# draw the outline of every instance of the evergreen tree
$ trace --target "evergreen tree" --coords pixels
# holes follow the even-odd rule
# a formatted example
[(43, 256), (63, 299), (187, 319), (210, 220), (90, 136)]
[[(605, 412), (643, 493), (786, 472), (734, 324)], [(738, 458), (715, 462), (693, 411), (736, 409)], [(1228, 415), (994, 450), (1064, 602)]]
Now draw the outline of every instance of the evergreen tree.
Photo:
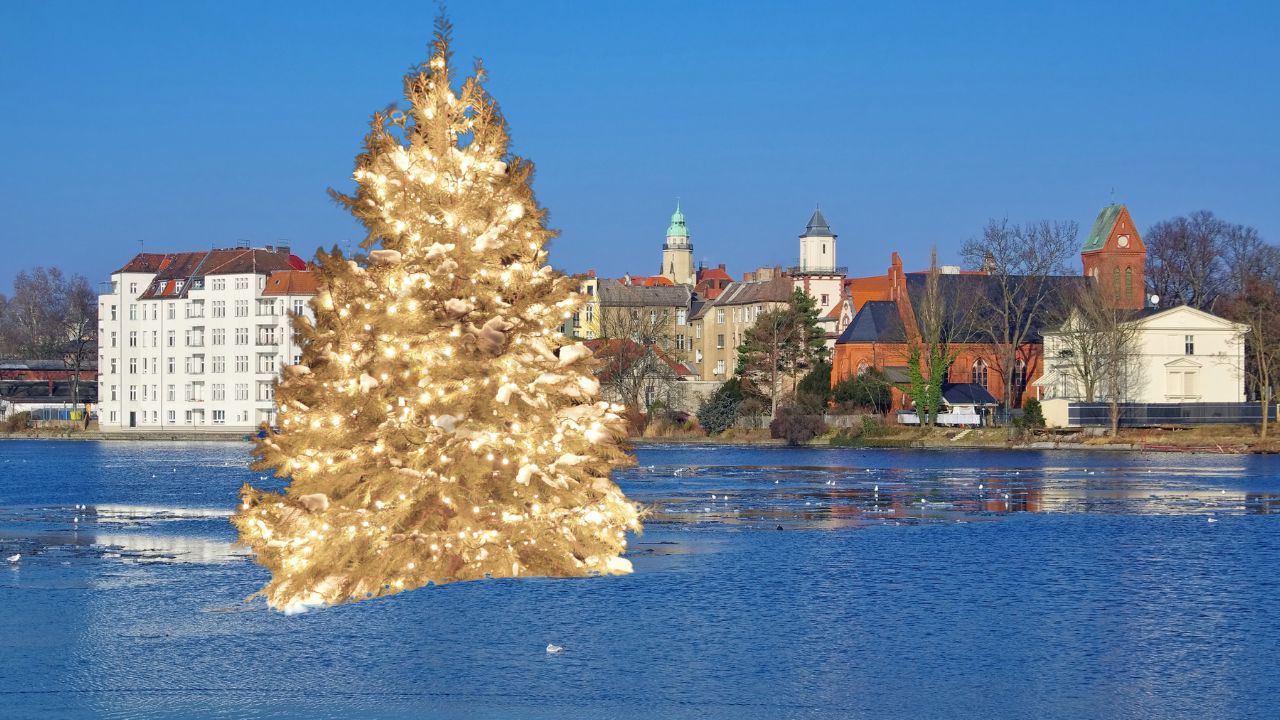
[(292, 478), (284, 494), (261, 492), (246, 485), (234, 524), (272, 578), (261, 592), (272, 607), (290, 610), (390, 594), (432, 583), (528, 575), (572, 576), (627, 573), (626, 531), (639, 531), (638, 510), (609, 478), (610, 469), (630, 461), (621, 445), (625, 432), (620, 406), (592, 401), (598, 391), (591, 354), (582, 344), (568, 344), (557, 328), (582, 301), (547, 263), (544, 245), (552, 237), (530, 187), (533, 166), (509, 153), (507, 126), (484, 86), (480, 64), (455, 95), (451, 80), (448, 22), (439, 21), (430, 62), (415, 69), (403, 81), (408, 107), (375, 113), (354, 173), (356, 193), (336, 196), (366, 228), (367, 263), (348, 260), (337, 250), (318, 254), (319, 293), (313, 302), (315, 321), (293, 318), (304, 348), (301, 365), (287, 367), (275, 393), (280, 429), (256, 443), (254, 467)]
[(789, 391), (783, 383), (789, 380), (791, 388), (795, 387), (799, 375), (825, 360), (827, 356), (825, 333), (818, 324), (819, 315), (815, 301), (798, 288), (793, 291), (788, 306), (763, 313), (747, 331), (740, 346), (737, 372), (748, 389), (771, 400), (771, 414), (776, 415), (779, 400)]

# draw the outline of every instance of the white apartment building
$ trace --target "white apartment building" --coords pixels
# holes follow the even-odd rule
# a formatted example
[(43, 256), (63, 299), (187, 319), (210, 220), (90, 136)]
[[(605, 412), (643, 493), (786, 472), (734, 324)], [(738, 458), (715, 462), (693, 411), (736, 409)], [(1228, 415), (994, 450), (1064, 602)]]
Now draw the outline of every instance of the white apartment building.
[(283, 247), (224, 249), (181, 253), (141, 253), (111, 276), (111, 292), (99, 296), (99, 424), (102, 430), (145, 431), (252, 431), (262, 423), (274, 423), (273, 385), (284, 365), (298, 363), (301, 353), (291, 330), (290, 311), (313, 316), (309, 300), (315, 295), (315, 280), (302, 262)]

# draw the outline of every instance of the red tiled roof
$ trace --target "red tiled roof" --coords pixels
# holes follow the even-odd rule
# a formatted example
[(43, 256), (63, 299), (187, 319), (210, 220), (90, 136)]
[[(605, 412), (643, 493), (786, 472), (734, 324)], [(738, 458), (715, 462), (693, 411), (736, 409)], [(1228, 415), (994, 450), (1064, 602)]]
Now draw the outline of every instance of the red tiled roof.
[[(597, 358), (605, 359), (615, 356), (638, 358), (643, 354), (646, 347), (628, 338), (598, 338), (584, 342), (587, 347), (591, 349)], [(685, 364), (674, 359), (660, 348), (653, 346), (654, 354), (672, 369), (678, 377), (689, 377), (695, 375), (694, 371)], [(608, 374), (607, 363), (602, 374)]]
[(268, 277), (262, 293), (263, 296), (298, 295), (316, 295), (318, 288), (318, 279), (311, 271), (288, 270), (274, 272)]
[(203, 251), (172, 253), (139, 253), (116, 273), (154, 273), (153, 281), (142, 294), (140, 298), (171, 297), (185, 297), (193, 279), (212, 275), (253, 273), (266, 274), (281, 270), (288, 270), (294, 267), (291, 256), (284, 252), (255, 248), (235, 248)]

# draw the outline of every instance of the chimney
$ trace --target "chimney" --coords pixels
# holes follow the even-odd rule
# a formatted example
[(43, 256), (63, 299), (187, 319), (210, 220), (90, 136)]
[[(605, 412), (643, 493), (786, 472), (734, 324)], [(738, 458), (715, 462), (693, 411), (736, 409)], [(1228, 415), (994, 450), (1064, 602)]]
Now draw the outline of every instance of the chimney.
[(282, 255), (286, 256), (290, 255), (290, 245), (277, 245), (276, 248), (276, 252)]

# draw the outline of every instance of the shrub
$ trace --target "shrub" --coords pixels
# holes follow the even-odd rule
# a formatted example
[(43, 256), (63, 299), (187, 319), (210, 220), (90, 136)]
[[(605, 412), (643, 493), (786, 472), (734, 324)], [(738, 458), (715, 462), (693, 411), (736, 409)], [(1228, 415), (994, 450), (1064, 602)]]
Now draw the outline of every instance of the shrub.
[(829, 362), (820, 362), (802, 378), (797, 385), (796, 392), (798, 397), (806, 397), (814, 400), (824, 407), (832, 396), (831, 378), (832, 367)]
[(869, 409), (881, 414), (888, 411), (892, 403), (891, 384), (882, 371), (873, 368), (859, 375), (844, 379), (833, 388), (834, 399), (843, 405)]
[(737, 409), (739, 402), (727, 394), (723, 394), (717, 391), (700, 406), (697, 415), (698, 422), (708, 435), (716, 435), (732, 428), (737, 418)]
[(1030, 398), (1024, 403), (1022, 416), (1018, 419), (1018, 423), (1021, 427), (1028, 428), (1041, 428), (1045, 427), (1045, 420), (1041, 403), (1037, 398)]
[(771, 437), (785, 439), (789, 445), (803, 445), (827, 430), (825, 424), (820, 416), (805, 412), (804, 408), (793, 406), (783, 406), (778, 409), (778, 415), (770, 424)]
[(0, 427), (5, 432), (11, 433), (31, 429), (33, 425), (30, 412), (17, 412), (8, 417)]

